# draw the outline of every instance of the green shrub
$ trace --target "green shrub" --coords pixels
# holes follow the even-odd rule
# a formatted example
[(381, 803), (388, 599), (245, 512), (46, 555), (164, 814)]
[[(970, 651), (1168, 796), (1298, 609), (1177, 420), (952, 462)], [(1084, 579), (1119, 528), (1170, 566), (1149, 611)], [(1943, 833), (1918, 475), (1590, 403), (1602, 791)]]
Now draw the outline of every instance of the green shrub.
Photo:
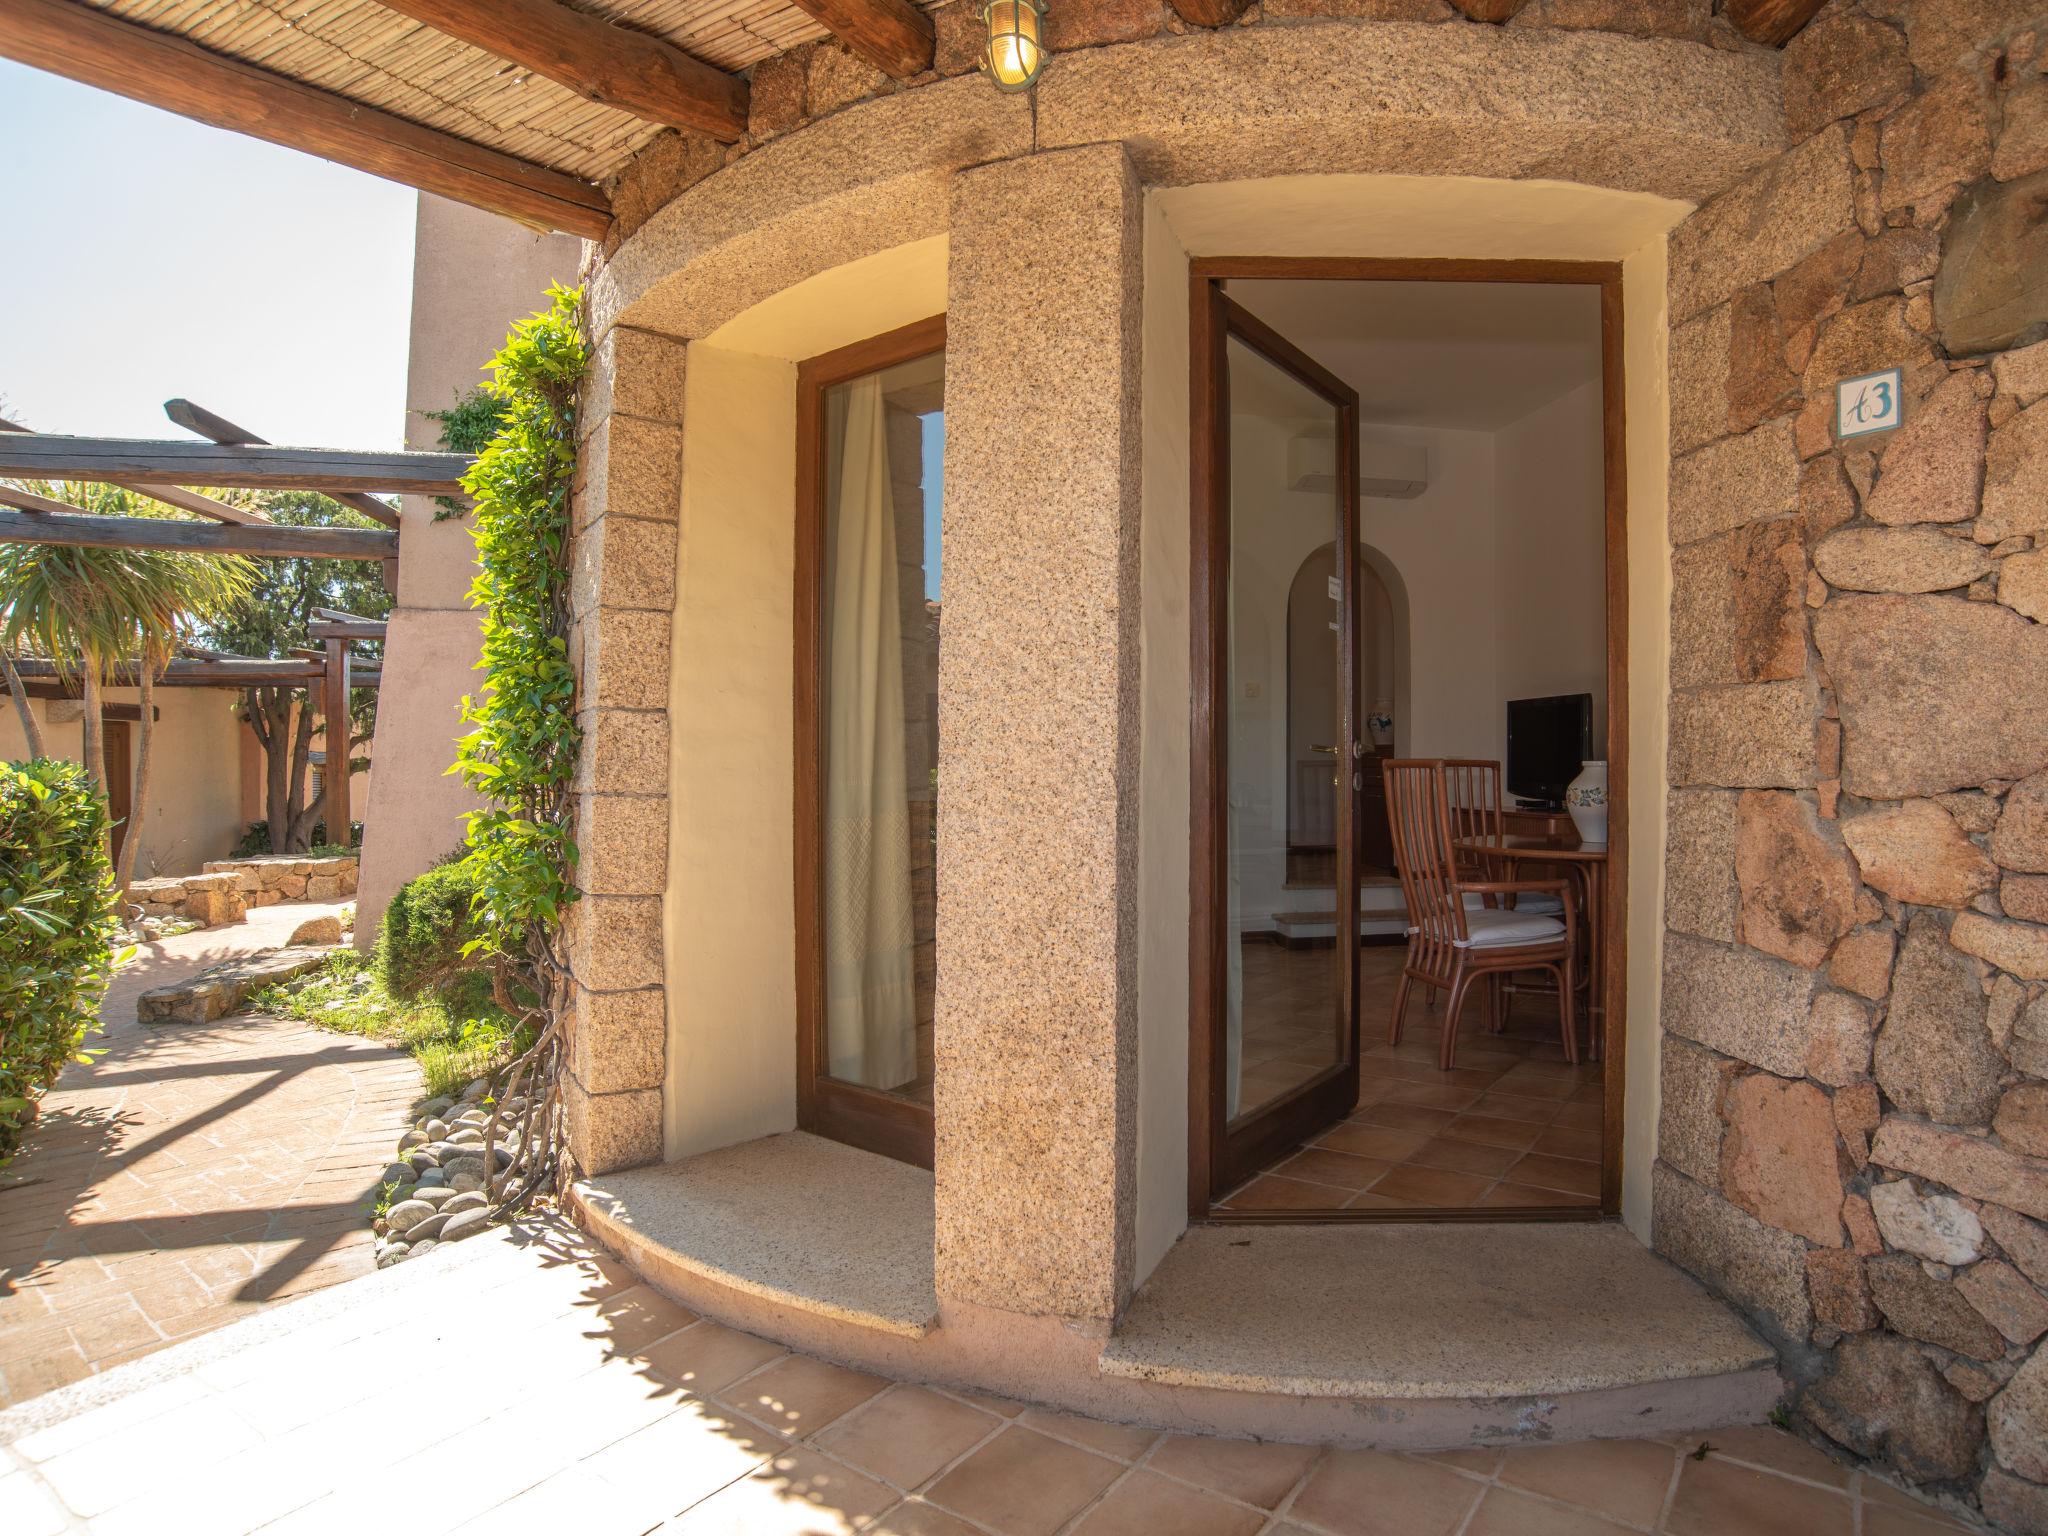
[(465, 953), (465, 947), (477, 936), (471, 910), (478, 885), (475, 869), (465, 857), (452, 854), (402, 887), (388, 905), (381, 924), (377, 953), (382, 983), (394, 998), (414, 999), (445, 986), (463, 972), (477, 970), (483, 962)]
[(113, 871), (106, 851), (108, 823), (104, 804), (81, 765), (37, 759), (27, 763), (0, 763), (0, 999), (0, 1166), (12, 1157), (35, 1113), (35, 1104), (69, 1061), (91, 1059), (81, 1046), (87, 1033), (99, 1027), (98, 1008), (116, 959), (110, 948), (118, 929)]

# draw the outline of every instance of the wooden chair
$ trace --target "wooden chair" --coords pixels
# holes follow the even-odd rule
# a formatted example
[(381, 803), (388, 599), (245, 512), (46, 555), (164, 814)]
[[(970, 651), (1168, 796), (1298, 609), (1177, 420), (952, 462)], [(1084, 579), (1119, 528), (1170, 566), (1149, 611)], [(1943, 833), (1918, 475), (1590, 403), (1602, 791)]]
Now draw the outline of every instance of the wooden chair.
[[(1409, 913), (1408, 947), (1393, 1007), (1388, 1044), (1400, 1044), (1411, 984), (1448, 990), (1438, 1062), (1444, 1071), (1454, 1066), (1459, 1016), (1472, 981), (1530, 968), (1549, 971), (1558, 983), (1560, 1034), (1567, 1062), (1578, 1064), (1575, 1012), (1576, 918), (1566, 881), (1504, 881), (1461, 878), (1455, 853), (1446, 761), (1388, 759), (1383, 765), (1396, 863)], [(1469, 896), (1513, 898), (1532, 893), (1554, 893), (1562, 906), (1558, 916), (1468, 903)], [(1486, 1001), (1490, 1025), (1495, 1003), (1489, 984)]]
[[(1443, 763), (1447, 803), (1451, 820), (1454, 851), (1461, 879), (1478, 882), (1491, 882), (1498, 872), (1491, 862), (1458, 846), (1466, 840), (1502, 838), (1505, 829), (1501, 796), (1501, 765), (1497, 760), (1445, 759)], [(1505, 904), (1519, 911), (1557, 915), (1565, 904), (1541, 893), (1508, 899)], [(1499, 906), (1503, 900), (1494, 895), (1466, 903), (1468, 905)]]

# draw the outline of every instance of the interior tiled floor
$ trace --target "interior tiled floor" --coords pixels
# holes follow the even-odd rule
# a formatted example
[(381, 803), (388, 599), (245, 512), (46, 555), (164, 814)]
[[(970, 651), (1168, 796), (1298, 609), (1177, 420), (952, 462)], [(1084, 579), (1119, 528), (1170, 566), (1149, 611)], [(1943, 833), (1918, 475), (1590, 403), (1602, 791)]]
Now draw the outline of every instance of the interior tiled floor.
[(1162, 1434), (971, 1394), (887, 1382), (700, 1319), (645, 1287), (563, 1227), (537, 1225), (490, 1233), (0, 1414), (0, 1529), (10, 1536), (353, 1533), (402, 1526), (409, 1534), (573, 1531), (582, 1536), (1344, 1536), (1929, 1536), (1963, 1527), (1774, 1428), (1735, 1428), (1694, 1436), (1410, 1455)]
[[(1603, 1091), (1599, 1064), (1565, 1062), (1553, 994), (1525, 991), (1511, 1005), (1501, 1034), (1485, 1033), (1481, 1000), (1473, 994), (1464, 1008), (1456, 1066), (1448, 1073), (1437, 1068), (1444, 996), (1431, 1003), (1414, 988), (1402, 1045), (1387, 1046), (1387, 1030), (1404, 950), (1399, 946), (1371, 945), (1361, 949), (1361, 1092), (1357, 1111), (1220, 1202), (1225, 1209), (1392, 1209), (1592, 1205), (1598, 1202)], [(1242, 1106), (1253, 1108), (1335, 1059), (1330, 950), (1251, 942), (1244, 946), (1245, 1025)]]

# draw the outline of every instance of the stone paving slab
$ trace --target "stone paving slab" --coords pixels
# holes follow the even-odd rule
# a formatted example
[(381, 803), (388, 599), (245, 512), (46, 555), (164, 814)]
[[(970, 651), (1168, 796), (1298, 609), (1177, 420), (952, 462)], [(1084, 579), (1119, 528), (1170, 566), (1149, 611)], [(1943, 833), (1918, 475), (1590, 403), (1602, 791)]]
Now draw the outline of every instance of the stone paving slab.
[(1633, 1531), (1689, 1536), (1930, 1536), (1967, 1527), (1790, 1436), (1762, 1425), (1691, 1436), (1407, 1454), (1171, 1435), (849, 1370), (693, 1316), (559, 1222), (533, 1221), (502, 1229), (258, 1316), (0, 1414), (0, 1531), (291, 1536), (403, 1528), (411, 1536), (562, 1531), (588, 1536), (1032, 1536), (1610, 1536)]
[(405, 1052), (293, 1021), (245, 1015), (163, 1031), (139, 1022), (139, 998), (231, 959), (278, 946), (299, 922), (339, 907), (299, 903), (264, 908), (233, 928), (185, 934), (144, 946), (111, 987), (101, 1013), (108, 1028), (87, 1043), (106, 1051), (91, 1067), (70, 1066), (48, 1097), (24, 1150), (0, 1177), (0, 1404), (15, 1403), (224, 1325), (276, 1301), (372, 1271), (366, 1207), (419, 1089), (418, 1071)]

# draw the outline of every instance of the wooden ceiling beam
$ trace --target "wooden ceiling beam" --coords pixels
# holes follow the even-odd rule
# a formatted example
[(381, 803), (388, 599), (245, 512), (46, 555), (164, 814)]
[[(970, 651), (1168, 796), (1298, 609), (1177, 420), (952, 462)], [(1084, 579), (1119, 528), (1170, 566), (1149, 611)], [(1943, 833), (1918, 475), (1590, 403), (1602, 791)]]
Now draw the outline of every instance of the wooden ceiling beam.
[(361, 452), (248, 444), (230, 445), (177, 441), (139, 440), (44, 434), (0, 434), (0, 476), (119, 483), (146, 479), (250, 489), (389, 491), (430, 496), (457, 494), (472, 457), (462, 453), (402, 451)]
[(791, 0), (857, 54), (896, 79), (908, 78), (932, 67), (935, 45), (935, 28), (927, 15), (905, 0)]
[[(178, 398), (165, 402), (164, 408), (167, 416), (176, 424), (215, 443), (225, 445), (269, 445), (266, 440), (188, 400)], [(400, 526), (399, 514), (387, 504), (362, 492), (335, 491), (324, 492), (330, 499), (392, 529)]]
[(1451, 4), (1468, 18), (1478, 22), (1491, 23), (1501, 23), (1510, 19), (1523, 8), (1528, 0), (1451, 0)]
[(0, 56), (223, 128), (291, 147), (526, 223), (601, 240), (612, 216), (606, 195), (587, 182), (205, 49), (187, 39), (123, 20), (80, 0), (7, 0), (0, 8)]
[[(253, 658), (223, 657), (207, 659), (174, 659), (157, 681), (157, 686), (220, 687), (303, 686), (325, 678), (325, 660), (270, 660)], [(74, 686), (65, 684), (50, 661), (24, 657), (15, 659), (16, 670), (34, 694), (38, 688), (55, 689), (35, 696), (80, 697)], [(104, 680), (107, 686), (132, 686), (135, 680), (134, 662), (119, 662), (110, 667)], [(351, 686), (378, 687), (381, 680), (381, 667), (373, 665), (351, 667)]]
[(1820, 10), (1826, 0), (1727, 0), (1724, 9), (1730, 21), (1746, 38), (1769, 46), (1782, 46), (1800, 31)]
[[(262, 558), (315, 558), (383, 560), (398, 554), (398, 535), (377, 530), (291, 527), (280, 525), (223, 525), (176, 520), (80, 515), (54, 515), (40, 511), (0, 511), (0, 543), (22, 543), (246, 555)], [(0, 505), (12, 505), (19, 494), (0, 486)]]
[(516, 63), (590, 100), (650, 121), (732, 142), (745, 135), (750, 93), (746, 82), (690, 55), (654, 35), (622, 27), (549, 0), (379, 0), (385, 6), (456, 39)]
[(1170, 0), (1173, 8), (1188, 24), (1210, 28), (1220, 27), (1234, 23), (1246, 8), (1250, 0)]

